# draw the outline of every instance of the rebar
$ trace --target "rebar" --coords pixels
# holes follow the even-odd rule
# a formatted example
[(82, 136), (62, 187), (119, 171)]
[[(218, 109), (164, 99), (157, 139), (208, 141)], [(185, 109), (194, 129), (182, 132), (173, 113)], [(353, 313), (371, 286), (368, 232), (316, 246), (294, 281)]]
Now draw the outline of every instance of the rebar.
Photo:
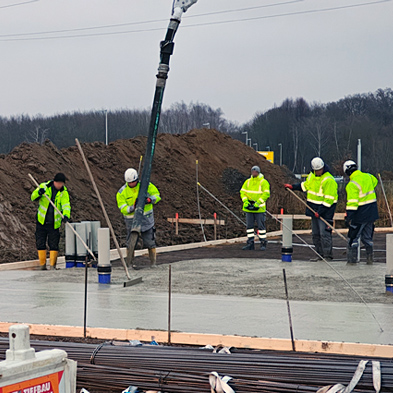
[[(132, 385), (137, 386), (142, 390), (158, 390), (164, 393), (179, 392), (209, 392), (208, 376), (210, 372), (215, 371), (222, 375), (228, 375), (233, 378), (229, 383), (237, 393), (266, 392), (278, 393), (315, 392), (321, 387), (339, 383), (346, 385), (350, 382), (361, 357), (352, 356), (291, 352), (232, 349), (232, 355), (213, 353), (205, 349), (176, 347), (153, 346), (145, 345), (139, 347), (131, 346), (126, 342), (108, 342), (100, 345), (65, 342), (41, 341), (32, 340), (31, 344), (37, 351), (46, 349), (57, 348), (65, 350), (69, 358), (78, 361), (77, 382), (79, 388), (83, 387), (91, 392), (118, 392)], [(382, 391), (393, 391), (393, 364), (391, 358), (378, 358), (381, 362), (382, 382)], [(356, 392), (374, 392), (371, 367), (368, 366), (356, 388)], [(8, 339), (0, 338), (0, 358), (5, 359), (5, 351), (8, 347)], [(89, 363), (94, 353), (94, 364)]]

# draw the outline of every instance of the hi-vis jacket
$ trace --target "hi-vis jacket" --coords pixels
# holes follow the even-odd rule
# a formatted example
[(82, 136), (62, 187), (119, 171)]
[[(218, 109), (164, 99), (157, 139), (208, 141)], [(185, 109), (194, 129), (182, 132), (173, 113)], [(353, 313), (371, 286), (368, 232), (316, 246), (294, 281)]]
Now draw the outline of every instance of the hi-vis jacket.
[[(140, 182), (133, 188), (129, 187), (127, 183), (118, 190), (116, 197), (118, 207), (126, 219), (132, 219), (134, 216), (134, 207), (139, 194), (140, 186)], [(160, 194), (157, 188), (150, 182), (147, 191), (147, 198), (151, 198), (152, 203), (148, 204), (146, 203), (144, 207), (144, 214), (141, 227), (142, 232), (147, 230), (154, 226), (153, 205), (157, 203), (161, 200)], [(131, 206), (133, 211), (129, 212), (129, 207)]]
[[(312, 209), (320, 214), (324, 218), (331, 221), (333, 218), (338, 198), (338, 186), (333, 176), (326, 170), (321, 176), (316, 176), (314, 172), (312, 171), (304, 182), (300, 183), (300, 185), (294, 186), (294, 189), (300, 189), (305, 192), (307, 192), (307, 203)], [(306, 211), (306, 215), (313, 217), (314, 215), (309, 208)]]
[(373, 175), (356, 170), (350, 176), (350, 180), (346, 187), (347, 199), (346, 209), (348, 218), (352, 221), (353, 224), (360, 224), (369, 222), (373, 222), (379, 218), (378, 214), (377, 201), (375, 190), (376, 185), (378, 184), (378, 180)]
[[(38, 221), (41, 225), (44, 225), (46, 216), (50, 203), (44, 195), (40, 196), (38, 192), (40, 188), (45, 188), (45, 193), (51, 200), (52, 196), (52, 189), (53, 181), (49, 181), (47, 182), (41, 183), (39, 187), (35, 189), (31, 195), (31, 200), (33, 201), (40, 197), (39, 202), (37, 217)], [(57, 208), (61, 211), (64, 216), (70, 217), (71, 208), (69, 198), (69, 194), (66, 187), (64, 185), (57, 193), (55, 197), (54, 203)], [(58, 212), (54, 208), (54, 229), (58, 229), (61, 225), (62, 219)]]
[[(256, 213), (261, 213), (266, 212), (266, 202), (270, 195), (270, 185), (268, 181), (267, 181), (261, 173), (256, 177), (252, 177), (246, 180), (243, 185), (240, 191), (240, 196), (243, 202), (243, 211), (247, 212)], [(258, 207), (258, 210), (248, 210), (247, 207), (249, 205), (249, 201), (255, 201), (255, 207)]]

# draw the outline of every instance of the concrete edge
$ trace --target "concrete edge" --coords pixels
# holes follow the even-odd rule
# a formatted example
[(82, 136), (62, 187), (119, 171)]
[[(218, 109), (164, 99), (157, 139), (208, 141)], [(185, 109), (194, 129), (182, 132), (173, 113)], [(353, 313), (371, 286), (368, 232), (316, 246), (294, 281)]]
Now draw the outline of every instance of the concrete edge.
[[(292, 345), (291, 340), (287, 339), (264, 338), (229, 335), (208, 334), (204, 334), (177, 332), (171, 332), (171, 343), (176, 344), (204, 346), (208, 344), (215, 346), (220, 345), (239, 348), (284, 351), (292, 351)], [(337, 342), (304, 340), (295, 340), (295, 347), (297, 352), (306, 352), (332, 354), (373, 357), (391, 358), (393, 350), (393, 345), (389, 345)], [(168, 343), (168, 332), (164, 331), (148, 330), (120, 329), (94, 328), (89, 327), (86, 331), (87, 337), (108, 340), (139, 340), (143, 342), (150, 342), (153, 336), (158, 343)], [(53, 325), (27, 324), (30, 329), (30, 334), (41, 335), (47, 335), (61, 337), (83, 337), (84, 330), (83, 327)], [(9, 327), (16, 323), (0, 322), (0, 332), (5, 333), (9, 332)]]
[[(161, 247), (157, 247), (157, 253), (161, 253), (185, 250), (220, 245), (247, 242), (247, 237), (238, 237), (240, 238), (223, 239), (212, 241), (192, 243), (183, 244)], [(37, 267), (39, 266), (39, 260), (31, 260), (29, 261), (25, 261), (6, 263), (0, 264), (0, 271), (15, 270), (25, 269)], [(65, 256), (59, 256), (57, 264), (57, 268), (65, 268)], [(393, 228), (389, 227), (388, 228), (382, 227), (384, 228), (375, 228), (375, 232), (382, 233), (386, 233), (393, 232)], [(119, 255), (117, 249), (112, 249), (110, 252), (110, 259), (113, 260), (119, 259)], [(282, 231), (267, 232), (267, 237), (270, 238), (277, 237), (282, 235)], [(299, 235), (306, 234), (310, 234), (311, 230), (297, 230), (293, 232)], [(147, 255), (147, 249), (135, 251), (135, 256)], [(124, 247), (120, 249), (120, 250), (124, 258), (126, 257), (126, 248)], [(347, 229), (343, 228), (344, 229), (337, 229), (338, 232), (343, 233), (347, 232)]]

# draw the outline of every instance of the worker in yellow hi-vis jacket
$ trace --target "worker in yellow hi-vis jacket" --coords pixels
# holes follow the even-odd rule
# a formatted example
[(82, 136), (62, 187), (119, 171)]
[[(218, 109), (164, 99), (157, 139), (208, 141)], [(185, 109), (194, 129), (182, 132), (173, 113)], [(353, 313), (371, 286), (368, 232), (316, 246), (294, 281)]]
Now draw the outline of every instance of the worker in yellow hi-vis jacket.
[[(60, 233), (59, 229), (62, 222), (67, 222), (70, 218), (71, 209), (68, 191), (65, 185), (66, 178), (63, 173), (57, 173), (53, 180), (42, 183), (35, 189), (31, 195), (31, 201), (39, 200), (35, 236), (41, 270), (46, 270), (46, 242), (48, 241), (50, 252), (50, 269), (55, 269), (58, 255), (59, 247)], [(63, 215), (64, 219), (54, 208), (45, 195), (48, 196)]]
[(267, 245), (266, 234), (266, 227), (265, 223), (266, 219), (266, 202), (270, 195), (270, 183), (265, 179), (258, 166), (253, 166), (251, 169), (251, 177), (245, 181), (240, 191), (240, 196), (243, 202), (243, 209), (246, 213), (247, 235), (247, 243), (243, 248), (243, 250), (255, 250), (254, 241), (254, 224), (257, 223), (258, 231), (258, 236), (260, 240), (260, 250), (265, 250)]

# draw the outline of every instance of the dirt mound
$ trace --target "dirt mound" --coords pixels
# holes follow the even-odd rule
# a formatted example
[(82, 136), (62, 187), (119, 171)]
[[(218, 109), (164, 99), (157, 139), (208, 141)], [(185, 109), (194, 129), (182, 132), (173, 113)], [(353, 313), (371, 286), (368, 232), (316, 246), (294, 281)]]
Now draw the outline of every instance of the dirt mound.
[[(243, 182), (249, 176), (252, 165), (259, 165), (271, 185), (272, 195), (268, 203), (268, 209), (275, 213), (290, 202), (289, 195), (281, 186), (288, 179), (281, 168), (268, 162), (251, 148), (225, 134), (206, 129), (192, 131), (183, 135), (162, 134), (158, 136), (152, 171), (151, 180), (160, 190), (162, 200), (155, 208), (158, 245), (162, 246), (203, 240), (200, 225), (182, 225), (176, 237), (173, 225), (166, 220), (177, 213), (183, 218), (198, 218), (197, 189), (196, 175), (198, 166), (198, 181), (230, 209), (244, 219), (238, 192)], [(48, 140), (44, 145), (32, 144), (23, 144), (17, 147), (9, 154), (0, 158), (0, 235), (0, 261), (8, 261), (35, 258), (35, 219), (37, 204), (30, 201), (30, 194), (34, 188), (27, 175), (30, 173), (40, 182), (52, 179), (56, 172), (64, 172), (69, 180), (66, 184), (70, 193), (72, 209), (72, 221), (99, 220), (106, 227), (104, 218), (79, 152), (75, 146), (60, 150)], [(122, 246), (125, 239), (125, 225), (116, 204), (116, 192), (123, 184), (123, 173), (127, 167), (138, 168), (140, 156), (145, 154), (146, 137), (138, 137), (130, 140), (118, 140), (107, 146), (100, 142), (84, 144), (83, 148), (115, 231)], [(203, 190), (199, 189), (201, 217), (212, 218), (215, 211), (227, 224), (218, 229), (219, 238), (244, 236), (244, 226)], [(206, 226), (205, 235), (208, 240), (213, 239), (213, 228)]]

